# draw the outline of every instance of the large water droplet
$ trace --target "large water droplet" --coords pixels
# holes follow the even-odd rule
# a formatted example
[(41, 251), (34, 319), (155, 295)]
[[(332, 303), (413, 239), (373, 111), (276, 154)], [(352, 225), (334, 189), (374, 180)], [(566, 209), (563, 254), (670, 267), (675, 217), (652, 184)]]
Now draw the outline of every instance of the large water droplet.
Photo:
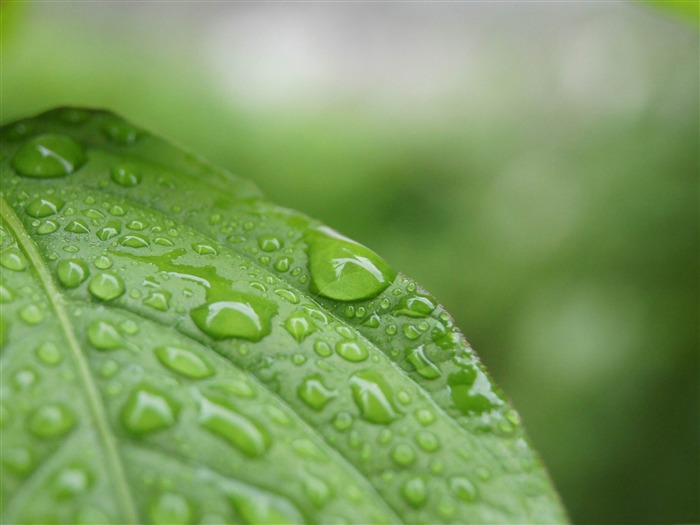
[(42, 438), (52, 438), (62, 436), (72, 429), (75, 424), (75, 419), (72, 413), (66, 408), (59, 404), (51, 404), (39, 408), (33, 412), (29, 419), (28, 427), (30, 432), (36, 436)]
[(21, 271), (27, 268), (27, 262), (23, 254), (18, 250), (14, 248), (11, 248), (4, 252), (0, 256), (0, 265), (5, 268), (14, 271)]
[(79, 494), (87, 491), (90, 487), (92, 483), (92, 479), (89, 473), (83, 468), (76, 466), (71, 466), (63, 469), (54, 476), (53, 482), (58, 498), (63, 499), (74, 497)]
[(427, 379), (434, 379), (441, 376), (440, 370), (433, 362), (429, 360), (425, 354), (425, 347), (422, 345), (408, 352), (408, 360), (415, 368), (418, 374)]
[(429, 316), (434, 310), (436, 306), (427, 296), (421, 295), (415, 295), (402, 299), (394, 313), (396, 315), (402, 315), (415, 318), (423, 318)]
[(362, 418), (372, 423), (387, 424), (399, 417), (399, 413), (394, 404), (392, 391), (381, 374), (373, 370), (363, 370), (352, 375), (350, 381), (353, 398), (359, 409)]
[(476, 368), (472, 367), (468, 368), (464, 368), (459, 372), (448, 375), (448, 383), (452, 400), (457, 408), (465, 415), (485, 412), (493, 409), (495, 405), (491, 398), (495, 397), (492, 392), (487, 377), (483, 374), (478, 372)]
[(139, 172), (134, 166), (128, 165), (118, 165), (111, 170), (111, 179), (116, 183), (124, 187), (132, 187), (138, 185), (141, 179), (141, 176)]
[(454, 476), (449, 481), (449, 487), (453, 494), (460, 499), (467, 502), (472, 502), (476, 499), (477, 493), (476, 487), (472, 481), (465, 477), (461, 476)]
[(30, 216), (36, 218), (44, 218), (55, 214), (62, 209), (65, 204), (65, 201), (55, 196), (47, 196), (45, 197), (38, 198), (30, 202), (25, 208), (25, 212)]
[(297, 342), (301, 342), (312, 333), (317, 330), (317, 326), (309, 317), (302, 313), (295, 313), (286, 320), (284, 325), (286, 330), (292, 335)]
[(232, 293), (227, 295), (227, 300), (206, 303), (194, 309), (190, 312), (193, 320), (200, 330), (214, 339), (219, 340), (236, 337), (258, 342), (271, 331), (271, 319), (277, 313), (277, 308), (274, 303), (252, 295), (240, 293)]
[(124, 342), (122, 337), (116, 327), (107, 321), (99, 320), (97, 321), (93, 321), (89, 326), (87, 331), (88, 339), (94, 347), (100, 350), (112, 350), (122, 347)]
[(273, 252), (280, 249), (283, 245), (282, 241), (278, 238), (272, 235), (263, 235), (258, 240), (258, 245), (261, 250), (268, 253)]
[(335, 390), (332, 390), (328, 388), (323, 384), (321, 376), (316, 374), (305, 379), (298, 389), (298, 395), (306, 404), (318, 412), (339, 393)]
[(64, 176), (73, 172), (83, 165), (86, 160), (85, 152), (82, 146), (68, 136), (57, 134), (44, 134), (31, 139), (19, 148), (12, 161), (12, 165), (20, 175), (43, 178)]
[(237, 412), (230, 403), (223, 401), (218, 402), (203, 396), (200, 403), (199, 421), (202, 426), (228, 442), (244, 454), (251, 457), (259, 457), (270, 447), (270, 438), (267, 432), (260, 424)]
[(122, 295), (125, 291), (125, 287), (121, 278), (116, 274), (109, 272), (103, 272), (94, 276), (91, 280), (89, 286), (89, 290), (92, 295), (98, 299), (106, 301), (112, 300)]
[(54, 343), (50, 342), (46, 342), (39, 346), (36, 350), (37, 355), (44, 364), (52, 366), (58, 364), (61, 360), (62, 356), (58, 348)]
[(145, 434), (167, 429), (175, 424), (177, 416), (177, 405), (163, 393), (148, 385), (142, 385), (132, 391), (121, 412), (121, 422), (127, 430), (135, 434)]
[(171, 370), (189, 378), (198, 379), (209, 377), (214, 373), (211, 367), (200, 357), (193, 352), (189, 350), (173, 346), (162, 346), (155, 349), (155, 353), (162, 364)]
[(85, 281), (89, 274), (89, 270), (87, 264), (81, 260), (61, 260), (57, 266), (57, 274), (59, 282), (66, 288), (75, 288)]
[(408, 504), (415, 508), (419, 508), (423, 506), (427, 498), (427, 494), (426, 485), (423, 479), (419, 477), (411, 477), (401, 486), (401, 494)]
[(166, 290), (156, 290), (149, 292), (149, 294), (143, 301), (144, 304), (152, 308), (163, 312), (168, 310), (169, 306), (169, 302), (171, 297), (171, 293)]
[(192, 507), (188, 500), (182, 495), (170, 492), (160, 494), (149, 506), (148, 513), (150, 521), (153, 525), (187, 525), (192, 523), (193, 513)]
[(325, 297), (341, 301), (356, 301), (375, 297), (389, 286), (396, 276), (396, 272), (379, 256), (367, 248), (347, 238), (328, 228), (324, 227), (313, 230), (307, 237), (311, 291)]
[(141, 248), (145, 248), (149, 246), (149, 242), (148, 238), (143, 235), (134, 233), (132, 234), (128, 234), (122, 237), (119, 241), (120, 245), (136, 249)]
[(336, 352), (343, 358), (351, 362), (360, 362), (366, 360), (368, 357), (368, 351), (364, 344), (356, 341), (341, 340), (336, 345)]
[(80, 218), (73, 219), (66, 225), (65, 230), (72, 233), (81, 234), (89, 233), (90, 229), (86, 222)]

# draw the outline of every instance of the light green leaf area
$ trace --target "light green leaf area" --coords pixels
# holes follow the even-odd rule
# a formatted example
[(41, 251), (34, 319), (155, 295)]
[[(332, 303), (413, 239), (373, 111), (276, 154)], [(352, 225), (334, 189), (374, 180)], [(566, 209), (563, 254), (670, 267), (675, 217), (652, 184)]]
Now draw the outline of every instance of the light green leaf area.
[[(428, 293), (394, 270), (377, 254), (301, 214), (269, 203), (251, 184), (165, 142), (107, 112), (65, 108), (2, 127), (1, 331), (2, 523), (182, 524), (265, 523), (563, 523), (567, 518), (539, 460), (527, 442), (518, 416), (489, 378), (449, 316)], [(415, 256), (428, 256), (419, 245)]]
[(683, 18), (699, 27), (700, 25), (700, 1), (696, 0), (650, 0), (646, 2), (654, 7), (664, 10), (677, 16)]

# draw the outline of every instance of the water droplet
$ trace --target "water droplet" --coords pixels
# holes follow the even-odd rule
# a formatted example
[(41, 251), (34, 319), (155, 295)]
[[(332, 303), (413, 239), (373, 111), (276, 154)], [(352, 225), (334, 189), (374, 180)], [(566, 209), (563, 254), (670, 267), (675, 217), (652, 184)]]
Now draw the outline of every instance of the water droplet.
[(401, 315), (416, 318), (424, 318), (429, 316), (434, 310), (436, 306), (427, 296), (420, 295), (416, 295), (405, 298), (398, 304), (397, 309), (394, 313), (396, 315)]
[(321, 357), (328, 357), (332, 354), (332, 350), (329, 344), (321, 340), (319, 340), (314, 343), (314, 351)]
[(422, 345), (410, 351), (408, 356), (408, 360), (415, 368), (418, 374), (427, 379), (434, 379), (441, 376), (440, 370), (433, 362), (429, 360), (425, 354), (425, 347)]
[(231, 490), (228, 494), (232, 504), (243, 523), (256, 524), (295, 525), (308, 522), (299, 511), (287, 500), (281, 497), (239, 484), (235, 491)]
[(251, 457), (259, 457), (270, 447), (270, 438), (266, 430), (258, 423), (238, 413), (231, 404), (223, 401), (219, 403), (204, 396), (200, 403), (199, 422), (203, 427), (222, 438), (244, 454)]
[(160, 494), (148, 507), (148, 514), (150, 521), (153, 525), (187, 525), (192, 523), (193, 513), (192, 506), (186, 498), (179, 494), (168, 492)]
[(135, 143), (139, 138), (142, 132), (130, 124), (122, 120), (117, 120), (115, 117), (113, 120), (105, 123), (102, 128), (108, 139), (117, 144), (126, 145)]
[(5, 268), (14, 271), (22, 271), (27, 268), (27, 262), (23, 254), (18, 250), (14, 248), (11, 248), (4, 252), (0, 256), (0, 265)]
[(10, 302), (14, 299), (14, 295), (12, 291), (7, 287), (3, 284), (0, 284), (0, 303), (6, 303)]
[(263, 235), (258, 240), (258, 245), (261, 250), (265, 252), (273, 252), (280, 249), (283, 245), (283, 242), (278, 238), (272, 235)]
[(307, 237), (309, 264), (309, 269), (311, 276), (311, 291), (327, 298), (342, 301), (354, 301), (373, 298), (387, 288), (395, 278), (396, 272), (388, 266), (386, 262), (369, 249), (344, 237), (330, 229), (325, 227), (314, 230)]
[(89, 227), (84, 220), (79, 218), (72, 219), (66, 226), (65, 230), (72, 233), (81, 234), (89, 233), (90, 231)]
[(32, 452), (28, 449), (24, 447), (8, 448), (3, 448), (3, 453), (1, 458), (2, 464), (6, 466), (11, 470), (17, 474), (24, 475), (30, 472), (34, 466), (34, 458)]
[(71, 466), (63, 469), (54, 476), (53, 482), (58, 498), (63, 499), (73, 497), (88, 490), (92, 484), (92, 479), (88, 472), (83, 468), (75, 466)]
[(24, 367), (20, 369), (14, 374), (13, 378), (13, 382), (17, 388), (17, 389), (22, 390), (26, 389), (30, 387), (36, 383), (38, 379), (37, 375), (32, 369)]
[(448, 381), (452, 400), (457, 408), (465, 415), (477, 413), (482, 413), (493, 409), (495, 405), (489, 397), (493, 395), (490, 389), (488, 378), (482, 373), (478, 373), (475, 367), (463, 368), (457, 373), (449, 374)]
[(314, 375), (305, 379), (298, 389), (297, 392), (299, 396), (308, 406), (317, 411), (319, 411), (339, 393), (335, 390), (332, 390), (326, 387), (323, 383), (320, 375)]
[(171, 297), (171, 293), (166, 290), (154, 290), (149, 292), (149, 294), (143, 301), (144, 304), (150, 307), (163, 312), (167, 311), (169, 307), (169, 302)]
[(49, 234), (54, 232), (58, 229), (59, 225), (56, 221), (50, 220), (42, 221), (38, 226), (36, 232), (40, 235), (44, 235)]
[(312, 333), (317, 330), (317, 327), (311, 319), (302, 313), (296, 313), (289, 317), (285, 322), (284, 327), (294, 338), (297, 342), (301, 342)]
[(171, 370), (189, 378), (198, 379), (209, 377), (214, 373), (211, 367), (200, 357), (193, 352), (185, 349), (173, 346), (162, 346), (155, 349), (155, 353), (162, 364)]
[(97, 236), (100, 240), (105, 241), (109, 240), (117, 235), (121, 232), (121, 223), (118, 221), (109, 221), (106, 226), (97, 231)]
[(99, 320), (97, 321), (93, 321), (89, 326), (87, 331), (88, 339), (95, 348), (99, 350), (112, 350), (122, 347), (124, 343), (123, 339), (114, 325), (106, 321)]
[(206, 303), (194, 309), (190, 313), (193, 320), (200, 330), (216, 340), (220, 340), (234, 337), (255, 341), (259, 341), (271, 331), (271, 319), (278, 312), (275, 304), (256, 296), (240, 293), (230, 293), (225, 301)]
[(136, 220), (132, 220), (127, 224), (127, 228), (134, 231), (143, 231), (148, 225), (148, 224), (140, 220), (134, 219)]
[(473, 482), (467, 478), (462, 476), (451, 477), (449, 481), (449, 487), (453, 494), (458, 498), (466, 502), (471, 502), (475, 501), (477, 494), (477, 489)]
[(321, 479), (315, 476), (313, 476), (307, 473), (304, 476), (302, 481), (305, 492), (314, 505), (318, 508), (321, 508), (324, 504), (328, 502), (332, 495), (331, 491), (327, 484)]
[(96, 258), (94, 262), (95, 267), (102, 270), (109, 269), (112, 265), (113, 264), (110, 258), (106, 256), (102, 255)]
[(362, 418), (372, 423), (387, 424), (399, 417), (398, 411), (395, 407), (393, 400), (393, 393), (383, 377), (379, 372), (371, 370), (363, 370), (352, 375), (350, 381), (353, 398), (360, 411)]
[(415, 414), (418, 421), (421, 425), (426, 426), (430, 425), (435, 419), (435, 414), (428, 409), (422, 408), (424, 409), (418, 409)]
[(50, 438), (59, 437), (65, 434), (71, 430), (75, 424), (75, 419), (72, 413), (66, 408), (59, 404), (50, 404), (39, 408), (33, 412), (29, 418), (29, 431), (36, 436), (40, 438)]
[(415, 340), (419, 338), (421, 335), (420, 331), (414, 326), (410, 324), (407, 324), (403, 325), (403, 330), (404, 334), (407, 338), (411, 340)]
[(116, 166), (111, 171), (111, 179), (117, 184), (124, 187), (133, 187), (139, 184), (141, 180), (141, 176), (137, 168), (131, 165), (125, 164)]
[(122, 295), (125, 291), (125, 287), (121, 278), (116, 274), (109, 272), (103, 272), (94, 276), (90, 281), (89, 286), (89, 290), (92, 295), (98, 299), (106, 301), (112, 300)]
[(62, 110), (59, 115), (59, 119), (63, 122), (67, 124), (74, 125), (85, 123), (90, 117), (90, 112), (76, 108), (69, 108)]
[(148, 238), (143, 235), (134, 233), (135, 234), (128, 234), (121, 237), (119, 241), (120, 245), (136, 249), (140, 248), (144, 248), (149, 246), (149, 242)]
[(58, 263), (57, 268), (57, 276), (60, 283), (67, 288), (75, 288), (85, 281), (89, 274), (89, 269), (84, 261), (72, 259), (74, 260), (63, 260)]
[(62, 209), (65, 204), (65, 201), (55, 196), (44, 197), (38, 198), (29, 203), (25, 208), (25, 212), (30, 216), (36, 218), (44, 218), (55, 214)]
[(347, 412), (343, 411), (338, 413), (334, 419), (333, 423), (334, 427), (340, 431), (345, 431), (351, 426), (353, 422), (353, 418), (351, 414)]
[(440, 446), (439, 438), (434, 434), (430, 432), (419, 432), (414, 438), (419, 447), (427, 452), (434, 452), (438, 450)]
[(336, 345), (336, 352), (343, 358), (351, 362), (360, 362), (366, 360), (369, 354), (366, 347), (361, 343), (355, 341), (341, 340)]
[(177, 416), (177, 405), (163, 393), (150, 386), (142, 385), (131, 392), (127, 401), (121, 411), (121, 422), (127, 430), (135, 434), (145, 434), (167, 429), (175, 424)]
[(61, 360), (62, 356), (58, 348), (54, 343), (50, 342), (46, 342), (39, 346), (36, 350), (37, 356), (44, 364), (52, 366), (58, 364)]
[(392, 452), (392, 459), (399, 465), (403, 467), (409, 466), (415, 462), (416, 456), (415, 452), (411, 446), (402, 443), (397, 445)]
[(34, 304), (30, 304), (23, 307), (20, 311), (20, 316), (22, 320), (26, 323), (30, 325), (35, 325), (41, 322), (44, 318), (44, 314), (42, 309), (38, 305)]
[(274, 269), (279, 272), (283, 273), (288, 271), (290, 267), (293, 262), (293, 259), (286, 257), (281, 257), (275, 261), (274, 265)]
[(64, 176), (74, 172), (85, 163), (86, 157), (83, 147), (71, 138), (67, 136), (58, 134), (44, 134), (31, 139), (19, 148), (12, 161), (12, 165), (20, 175), (43, 178)]
[(419, 508), (423, 506), (427, 498), (427, 494), (426, 485), (422, 478), (418, 477), (412, 477), (405, 481), (401, 488), (401, 493), (406, 502), (414, 508)]

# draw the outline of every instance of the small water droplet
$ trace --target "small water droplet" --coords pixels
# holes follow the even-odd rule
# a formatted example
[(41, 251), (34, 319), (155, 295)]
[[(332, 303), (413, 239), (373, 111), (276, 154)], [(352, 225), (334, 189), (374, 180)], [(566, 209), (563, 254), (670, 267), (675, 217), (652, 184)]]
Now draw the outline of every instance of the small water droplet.
[(204, 395), (200, 401), (199, 422), (203, 427), (222, 438), (244, 454), (251, 457), (259, 457), (268, 449), (271, 443), (268, 433), (260, 424), (237, 412), (235, 408), (229, 402), (210, 399)]
[(298, 294), (290, 290), (286, 289), (275, 289), (275, 294), (292, 304), (298, 304), (300, 301)]
[(66, 225), (65, 230), (72, 233), (81, 234), (89, 233), (90, 229), (86, 222), (82, 219), (78, 218), (73, 219)]
[(362, 342), (343, 340), (336, 343), (336, 352), (343, 358), (351, 362), (361, 362), (367, 359), (369, 354), (367, 349)]
[(34, 304), (29, 304), (22, 308), (19, 313), (22, 320), (26, 323), (30, 325), (35, 325), (41, 322), (44, 318), (44, 312), (38, 305)]
[(11, 291), (12, 290), (3, 284), (0, 284), (0, 303), (6, 303), (10, 302), (14, 300), (14, 293)]
[(113, 264), (110, 258), (104, 255), (101, 255), (96, 258), (94, 262), (95, 267), (99, 269), (105, 270), (110, 268)]
[(406, 502), (414, 508), (420, 508), (425, 504), (427, 497), (426, 485), (423, 479), (419, 477), (412, 477), (405, 481), (401, 488), (401, 493)]
[(315, 323), (308, 317), (302, 313), (295, 313), (286, 320), (284, 324), (285, 329), (292, 335), (297, 342), (301, 342), (312, 333), (318, 329)]
[(125, 287), (121, 278), (116, 274), (109, 272), (101, 272), (94, 276), (90, 281), (88, 289), (95, 298), (105, 301), (112, 300), (122, 295), (125, 291)]
[(57, 276), (60, 283), (67, 288), (75, 288), (85, 281), (90, 273), (87, 264), (81, 260), (75, 259), (68, 260), (61, 260), (57, 266)]
[(299, 387), (297, 391), (299, 396), (308, 406), (317, 411), (319, 411), (335, 397), (338, 395), (337, 390), (327, 388), (324, 384), (320, 375), (316, 374), (305, 379)]
[(104, 124), (102, 128), (108, 139), (115, 143), (122, 145), (127, 145), (135, 143), (139, 138), (141, 136), (142, 132), (130, 124), (122, 120), (117, 120), (115, 117), (111, 122), (109, 121)]
[(148, 296), (143, 300), (144, 304), (150, 307), (163, 312), (167, 311), (169, 307), (169, 302), (171, 297), (171, 293), (166, 290), (154, 290), (149, 292)]
[(99, 350), (112, 350), (122, 347), (124, 343), (123, 339), (114, 325), (107, 321), (102, 320), (92, 321), (87, 330), (88, 339), (95, 348)]
[(23, 254), (18, 250), (14, 248), (10, 248), (4, 252), (0, 256), (0, 265), (5, 268), (14, 271), (22, 271), (27, 268), (27, 262)]
[(134, 231), (143, 231), (149, 225), (143, 221), (136, 219), (131, 221), (127, 224), (127, 228)]
[(155, 500), (151, 502), (148, 508), (148, 514), (150, 521), (153, 525), (187, 525), (192, 523), (193, 514), (193, 510), (192, 506), (186, 498), (182, 495), (170, 492), (166, 492), (159, 495)]
[(398, 305), (393, 315), (401, 315), (416, 318), (424, 318), (429, 316), (434, 311), (436, 306), (431, 299), (423, 295), (415, 295), (403, 299)]
[(354, 301), (373, 298), (387, 288), (395, 278), (396, 272), (388, 266), (386, 262), (369, 249), (327, 228), (314, 229), (307, 237), (309, 263), (309, 269), (311, 276), (311, 291), (327, 298), (342, 301)]
[(473, 482), (467, 478), (462, 476), (456, 476), (449, 479), (449, 487), (453, 494), (462, 501), (469, 502), (475, 501), (477, 494), (477, 489)]
[(100, 240), (105, 241), (109, 240), (117, 235), (121, 232), (121, 222), (114, 220), (116, 221), (109, 221), (106, 226), (97, 231), (97, 236)]
[(328, 357), (332, 354), (332, 350), (329, 344), (321, 340), (319, 340), (314, 343), (314, 351), (321, 357)]
[(200, 357), (193, 352), (189, 350), (173, 346), (162, 346), (155, 349), (155, 353), (162, 364), (171, 370), (189, 378), (198, 379), (209, 377), (214, 373), (211, 367)]
[(58, 348), (53, 342), (47, 342), (40, 345), (36, 350), (37, 356), (44, 364), (52, 366), (57, 364), (61, 361), (62, 357), (60, 352)]
[(120, 414), (121, 422), (128, 431), (140, 435), (159, 431), (169, 428), (175, 424), (178, 410), (177, 405), (163, 393), (148, 385), (141, 385), (132, 391)]
[(54, 232), (58, 229), (59, 225), (56, 221), (51, 220), (47, 220), (41, 222), (37, 227), (36, 232), (40, 235), (46, 235)]
[(141, 234), (134, 233), (125, 235), (119, 239), (120, 245), (136, 249), (148, 247), (149, 245), (149, 239)]
[(190, 314), (197, 327), (203, 332), (216, 340), (236, 337), (258, 342), (271, 331), (271, 319), (278, 312), (275, 304), (256, 296), (240, 293), (232, 293), (227, 296), (227, 301), (208, 302), (192, 310)]
[(140, 173), (136, 167), (127, 164), (123, 164), (114, 167), (111, 171), (111, 179), (117, 184), (124, 187), (133, 187), (139, 184), (141, 177)]
[(353, 398), (360, 411), (362, 418), (372, 423), (387, 424), (399, 417), (399, 413), (394, 404), (393, 399), (393, 393), (383, 377), (379, 372), (372, 370), (363, 370), (352, 375), (350, 381)]
[(280, 249), (283, 245), (283, 242), (278, 238), (272, 235), (263, 235), (258, 240), (258, 245), (261, 250), (265, 252), (273, 252)]
[(338, 413), (334, 419), (333, 423), (334, 427), (340, 431), (344, 431), (348, 429), (352, 424), (354, 420), (352, 415), (348, 412), (343, 411)]
[(70, 466), (63, 469), (54, 475), (53, 483), (58, 497), (60, 499), (70, 498), (87, 491), (92, 484), (92, 479), (89, 473), (83, 468), (76, 466)]
[(428, 432), (423, 431), (418, 433), (414, 438), (419, 447), (427, 452), (434, 452), (438, 450), (440, 446), (440, 443), (438, 438), (434, 433)]
[(55, 214), (63, 208), (65, 204), (65, 201), (55, 196), (47, 196), (45, 197), (37, 198), (29, 203), (25, 208), (25, 212), (30, 216), (34, 218), (44, 218)]
[(23, 367), (16, 371), (13, 377), (13, 382), (18, 390), (24, 390), (32, 386), (37, 382), (38, 378), (36, 372), (29, 368)]
[(403, 329), (404, 335), (410, 340), (416, 340), (421, 336), (421, 332), (413, 325), (409, 324), (404, 324)]
[(275, 261), (274, 266), (275, 270), (281, 273), (287, 272), (293, 262), (293, 259), (286, 257), (281, 257)]
[(29, 416), (28, 428), (31, 433), (40, 438), (51, 438), (63, 436), (75, 426), (75, 418), (71, 411), (59, 404), (48, 404), (37, 409)]
[(435, 379), (441, 376), (440, 369), (430, 360), (429, 360), (425, 354), (425, 347), (422, 345), (409, 351), (408, 360), (415, 368), (418, 374), (427, 379)]
[(67, 175), (74, 172), (86, 162), (86, 156), (83, 147), (70, 137), (58, 134), (44, 134), (31, 139), (20, 147), (12, 160), (12, 167), (21, 175), (42, 178), (57, 177)]
[(430, 425), (435, 419), (435, 414), (428, 409), (422, 408), (424, 409), (418, 409), (415, 414), (418, 421), (421, 425), (426, 426)]
[(401, 443), (394, 448), (392, 452), (392, 458), (394, 462), (403, 467), (411, 465), (415, 462), (416, 456), (415, 452), (412, 447), (406, 444)]
[(218, 253), (216, 249), (212, 246), (208, 244), (200, 243), (193, 243), (192, 248), (197, 254), (202, 255), (217, 255)]

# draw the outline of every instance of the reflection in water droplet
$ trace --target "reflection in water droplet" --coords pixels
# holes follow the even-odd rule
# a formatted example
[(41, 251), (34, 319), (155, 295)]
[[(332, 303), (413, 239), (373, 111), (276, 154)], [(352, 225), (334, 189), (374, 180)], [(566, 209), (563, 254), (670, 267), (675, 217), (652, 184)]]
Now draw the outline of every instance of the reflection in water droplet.
[(399, 417), (399, 413), (394, 404), (393, 399), (393, 392), (383, 377), (379, 372), (372, 370), (363, 370), (352, 375), (350, 381), (353, 398), (360, 411), (361, 417), (369, 422), (381, 424), (387, 424)]
[(403, 299), (397, 306), (397, 308), (394, 313), (396, 315), (402, 315), (415, 318), (421, 318), (428, 317), (434, 310), (436, 306), (427, 296), (421, 295), (415, 295)]
[(144, 304), (152, 308), (163, 312), (168, 310), (169, 306), (169, 302), (171, 295), (169, 291), (165, 290), (156, 290), (149, 292), (149, 294), (143, 301)]
[(361, 342), (343, 340), (336, 343), (336, 352), (343, 358), (351, 362), (360, 362), (366, 360), (369, 354), (366, 347)]
[(332, 390), (326, 387), (323, 383), (320, 375), (316, 374), (305, 379), (298, 389), (297, 392), (300, 398), (310, 407), (317, 411), (319, 411), (339, 393), (335, 390)]
[(258, 240), (258, 245), (261, 250), (265, 252), (273, 252), (280, 249), (283, 245), (282, 241), (278, 238), (272, 235), (261, 236)]
[(173, 346), (162, 346), (155, 349), (155, 353), (162, 364), (171, 370), (189, 378), (200, 379), (213, 375), (213, 370), (204, 360), (193, 352), (185, 349)]
[(268, 433), (260, 424), (237, 412), (230, 403), (223, 401), (217, 402), (204, 396), (200, 399), (199, 416), (199, 422), (203, 427), (222, 438), (244, 454), (251, 457), (259, 457), (268, 449), (271, 443)]
[(83, 147), (68, 136), (57, 134), (45, 134), (33, 138), (20, 147), (12, 160), (12, 166), (20, 175), (43, 178), (64, 176), (74, 172), (86, 162), (86, 156)]
[(150, 521), (153, 525), (187, 525), (192, 523), (193, 511), (192, 506), (186, 498), (182, 495), (170, 492), (166, 492), (159, 495), (148, 507), (148, 514)]
[(98, 299), (106, 301), (112, 300), (122, 295), (125, 291), (125, 287), (121, 278), (116, 274), (109, 272), (103, 272), (94, 276), (89, 283), (89, 290), (92, 295)]
[(58, 229), (59, 225), (56, 221), (50, 220), (46, 220), (48, 221), (43, 221), (38, 225), (36, 230), (37, 234), (42, 235), (46, 235), (54, 232)]
[(0, 265), (5, 268), (14, 271), (22, 271), (27, 268), (27, 262), (22, 253), (18, 249), (12, 248), (0, 254)]
[(89, 274), (89, 270), (86, 263), (81, 260), (61, 260), (57, 266), (57, 276), (60, 283), (67, 288), (75, 288), (85, 281)]
[(229, 293), (226, 301), (221, 301), (206, 303), (194, 309), (190, 313), (192, 318), (199, 329), (214, 339), (219, 340), (236, 337), (258, 342), (271, 331), (271, 319), (277, 313), (277, 308), (274, 303), (252, 295), (237, 293)]
[(301, 342), (312, 333), (318, 329), (315, 323), (303, 313), (296, 313), (289, 317), (285, 322), (284, 327), (294, 338), (297, 342)]
[(150, 386), (142, 385), (132, 391), (120, 414), (121, 422), (127, 430), (135, 434), (145, 434), (167, 429), (175, 424), (178, 410), (176, 404), (163, 393)]
[(88, 339), (95, 348), (99, 350), (111, 350), (119, 348), (123, 346), (124, 342), (116, 327), (108, 321), (99, 320), (97, 321), (93, 321), (89, 326), (87, 331)]
[(90, 231), (89, 227), (83, 219), (77, 218), (73, 219), (66, 225), (65, 230), (72, 233), (81, 234), (89, 233)]
[(74, 415), (66, 408), (62, 405), (58, 404), (51, 404), (40, 407), (29, 416), (28, 428), (31, 433), (40, 438), (51, 438), (63, 436), (74, 427), (75, 423)]
[(425, 348), (422, 344), (408, 353), (408, 360), (414, 367), (421, 376), (427, 379), (435, 379), (441, 376), (440, 370), (433, 362), (429, 360), (425, 354)]
[(328, 228), (323, 227), (312, 231), (307, 237), (311, 291), (325, 297), (341, 301), (354, 301), (373, 298), (387, 288), (395, 278), (396, 272), (388, 266), (386, 262), (369, 249), (346, 238)]
[(55, 196), (47, 196), (45, 197), (38, 198), (29, 203), (25, 208), (25, 212), (30, 216), (36, 218), (44, 218), (55, 214), (62, 209), (65, 204), (65, 201)]
[(314, 351), (321, 357), (328, 357), (332, 354), (332, 350), (329, 344), (321, 340), (317, 340), (314, 344)]

